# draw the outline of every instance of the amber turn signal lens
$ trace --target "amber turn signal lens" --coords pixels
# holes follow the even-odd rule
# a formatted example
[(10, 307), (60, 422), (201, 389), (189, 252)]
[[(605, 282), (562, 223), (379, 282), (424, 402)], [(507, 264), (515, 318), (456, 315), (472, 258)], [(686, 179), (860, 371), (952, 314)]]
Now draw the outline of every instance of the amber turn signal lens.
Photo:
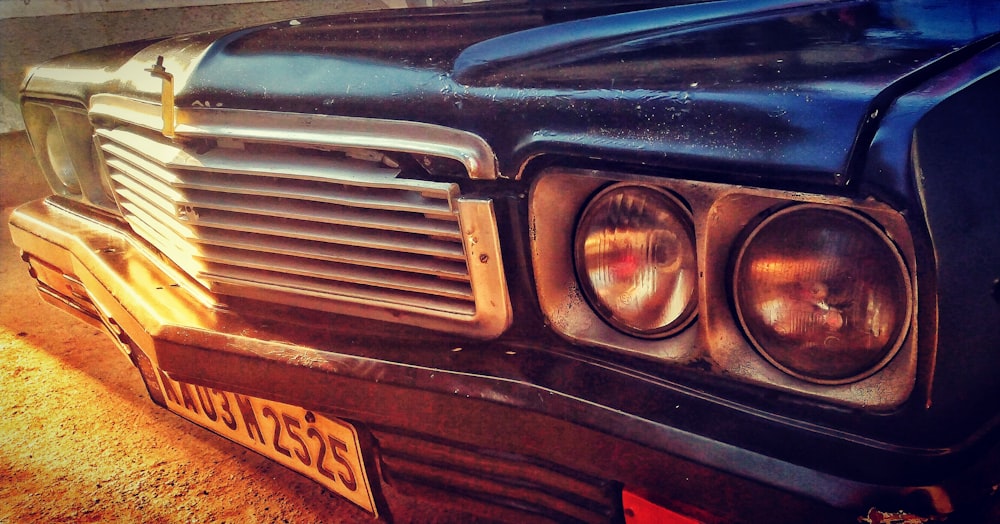
[(578, 279), (586, 297), (597, 313), (612, 326), (630, 335), (648, 338), (669, 336), (683, 329), (693, 317), (696, 309), (697, 268), (693, 227), (689, 212), (674, 195), (656, 188), (630, 184), (617, 184), (597, 194), (582, 213), (575, 236), (575, 263)]
[(899, 348), (907, 331), (912, 307), (909, 274), (895, 246), (872, 222), (856, 213), (831, 206), (801, 205), (779, 211), (762, 221), (750, 234), (736, 258), (733, 285), (737, 314), (747, 336), (761, 354), (775, 366), (794, 376), (819, 383), (845, 383), (869, 376), (888, 362)]

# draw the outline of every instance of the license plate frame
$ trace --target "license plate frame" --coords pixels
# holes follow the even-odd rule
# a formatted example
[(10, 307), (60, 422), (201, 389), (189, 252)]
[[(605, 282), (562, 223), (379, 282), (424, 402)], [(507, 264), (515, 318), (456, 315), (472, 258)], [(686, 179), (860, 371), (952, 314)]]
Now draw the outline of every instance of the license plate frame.
[(215, 388), (191, 384), (168, 377), (163, 371), (157, 370), (157, 378), (167, 408), (174, 413), (219, 435), (256, 452), (303, 475), (378, 517), (378, 509), (362, 452), (362, 447), (357, 429), (350, 423), (293, 405)]

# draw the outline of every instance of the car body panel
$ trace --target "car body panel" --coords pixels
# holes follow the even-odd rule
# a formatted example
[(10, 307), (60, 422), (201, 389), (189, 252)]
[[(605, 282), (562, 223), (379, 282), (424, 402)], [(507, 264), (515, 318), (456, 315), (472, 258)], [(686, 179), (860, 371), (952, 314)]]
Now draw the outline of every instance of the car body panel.
[[(163, 54), (177, 80), (176, 105), (256, 109), (421, 121), (462, 129), (483, 136), (495, 149), (504, 175), (515, 178), (529, 159), (544, 152), (581, 156), (585, 148), (609, 159), (690, 169), (710, 178), (713, 172), (742, 173), (748, 182), (776, 184), (779, 179), (805, 185), (844, 186), (850, 181), (856, 137), (871, 115), (883, 111), (897, 89), (935, 71), (931, 65), (997, 29), (990, 8), (970, 1), (967, 16), (951, 19), (947, 32), (925, 31), (930, 13), (862, 2), (768, 2), (711, 2), (546, 25), (545, 9), (484, 8), (471, 12), (435, 11), (425, 15), (402, 17), (391, 12), (305, 20), (164, 41), (144, 50), (113, 74), (140, 80), (121, 86), (123, 94), (158, 99), (161, 85), (141, 72)], [(493, 113), (492, 118), (468, 121), (468, 115)], [(430, 37), (445, 29), (448, 40)], [(551, 34), (565, 35), (551, 42)]]

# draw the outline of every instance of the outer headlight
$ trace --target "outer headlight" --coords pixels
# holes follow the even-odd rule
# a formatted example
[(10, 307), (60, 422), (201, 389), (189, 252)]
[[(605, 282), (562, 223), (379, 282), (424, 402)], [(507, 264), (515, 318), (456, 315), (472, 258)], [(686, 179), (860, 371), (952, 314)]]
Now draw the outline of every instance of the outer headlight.
[(693, 318), (697, 303), (697, 271), (693, 225), (688, 211), (674, 196), (660, 189), (632, 184), (618, 184), (606, 189), (595, 196), (584, 210), (578, 224), (575, 239), (575, 263), (578, 279), (590, 304), (609, 324), (628, 334), (649, 338), (669, 336), (683, 329)]
[(871, 375), (891, 359), (904, 339), (911, 314), (911, 293), (909, 274), (896, 248), (880, 229), (858, 214), (840, 208), (818, 205), (798, 205), (776, 212), (761, 222), (749, 235), (736, 257), (733, 286), (737, 314), (747, 336), (760, 353), (775, 366), (796, 377), (827, 384), (846, 383)]
[(68, 193), (78, 195), (82, 193), (78, 176), (70, 158), (68, 148), (57, 120), (53, 119), (47, 127), (44, 143), (46, 158), (55, 178)]
[(82, 191), (77, 171), (70, 156), (70, 149), (67, 145), (54, 107), (35, 103), (25, 103), (22, 109), (27, 129), (41, 167), (52, 189), (58, 194), (74, 197), (81, 195)]
[(25, 124), (41, 168), (54, 192), (61, 195), (78, 199), (83, 196), (92, 203), (110, 207), (112, 200), (109, 190), (101, 180), (97, 170), (96, 155), (92, 137), (93, 130), (84, 109), (29, 101), (22, 106)]

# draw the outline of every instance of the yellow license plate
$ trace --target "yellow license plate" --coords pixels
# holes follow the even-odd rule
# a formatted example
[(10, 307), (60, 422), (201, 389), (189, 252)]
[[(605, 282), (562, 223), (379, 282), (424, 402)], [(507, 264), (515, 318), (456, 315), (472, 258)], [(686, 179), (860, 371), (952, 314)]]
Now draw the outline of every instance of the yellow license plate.
[(207, 387), (176, 381), (159, 372), (159, 382), (168, 408), (177, 414), (300, 473), (376, 515), (377, 511), (362, 457), (357, 432), (352, 425), (337, 419), (325, 417), (300, 407)]

